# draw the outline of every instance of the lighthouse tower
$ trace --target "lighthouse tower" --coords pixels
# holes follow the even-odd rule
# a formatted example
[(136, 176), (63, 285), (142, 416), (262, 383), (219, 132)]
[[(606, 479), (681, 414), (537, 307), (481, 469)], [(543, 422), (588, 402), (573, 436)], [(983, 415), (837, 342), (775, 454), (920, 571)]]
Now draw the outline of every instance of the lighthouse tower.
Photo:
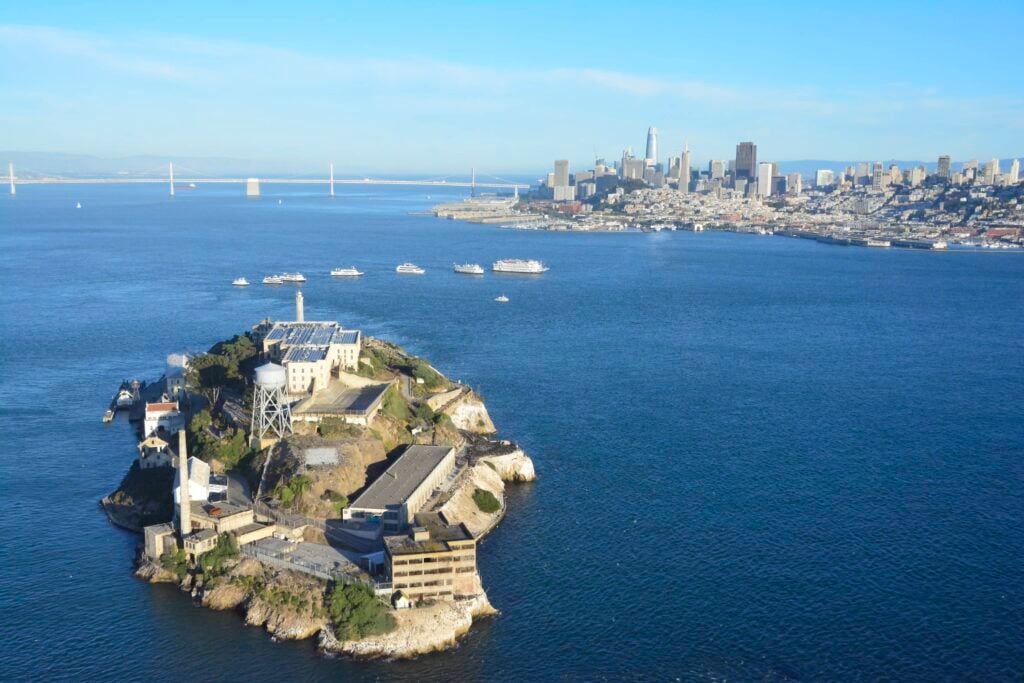
[(296, 315), (295, 322), (304, 322), (304, 299), (301, 290), (296, 291), (295, 303)]

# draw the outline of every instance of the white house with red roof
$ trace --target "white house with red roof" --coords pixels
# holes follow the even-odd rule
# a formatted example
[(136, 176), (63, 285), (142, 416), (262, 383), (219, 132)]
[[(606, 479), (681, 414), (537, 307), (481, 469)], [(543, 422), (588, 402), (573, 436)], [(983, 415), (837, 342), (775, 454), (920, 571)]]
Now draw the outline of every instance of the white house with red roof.
[(185, 422), (183, 413), (179, 409), (178, 401), (168, 402), (146, 403), (145, 410), (143, 432), (143, 438), (158, 435), (162, 429), (168, 434), (172, 434), (184, 428)]

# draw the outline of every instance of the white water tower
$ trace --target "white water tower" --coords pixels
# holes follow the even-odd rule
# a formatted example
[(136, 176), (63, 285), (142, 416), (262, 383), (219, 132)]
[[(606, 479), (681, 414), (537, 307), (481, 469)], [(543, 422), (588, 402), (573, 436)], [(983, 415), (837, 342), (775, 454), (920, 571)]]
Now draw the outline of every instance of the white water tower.
[(262, 448), (266, 440), (275, 441), (293, 433), (286, 387), (287, 377), (285, 368), (274, 363), (267, 363), (255, 369), (255, 391), (253, 403), (252, 432), (252, 440), (255, 446)]

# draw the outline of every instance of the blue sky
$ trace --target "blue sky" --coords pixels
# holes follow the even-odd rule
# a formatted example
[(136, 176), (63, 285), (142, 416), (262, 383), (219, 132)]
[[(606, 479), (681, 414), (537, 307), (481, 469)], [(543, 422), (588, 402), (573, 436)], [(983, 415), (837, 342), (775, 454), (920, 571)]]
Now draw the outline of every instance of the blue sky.
[(761, 159), (930, 159), (947, 152), (957, 159), (1024, 154), (1024, 60), (1020, 40), (1024, 3), (781, 2), (675, 3), (445, 3), (440, 9), (424, 3), (197, 3), (175, 0), (163, 3), (26, 2), (0, 3), (0, 149), (117, 155), (220, 156), (321, 164), (334, 160), (340, 171), (447, 172), (469, 167), (492, 172), (541, 172), (556, 158), (570, 158), (574, 167), (592, 163), (595, 153), (615, 160), (626, 145), (642, 151), (648, 125), (659, 127), (661, 157), (689, 143), (695, 161), (732, 157), (737, 140), (755, 140)]

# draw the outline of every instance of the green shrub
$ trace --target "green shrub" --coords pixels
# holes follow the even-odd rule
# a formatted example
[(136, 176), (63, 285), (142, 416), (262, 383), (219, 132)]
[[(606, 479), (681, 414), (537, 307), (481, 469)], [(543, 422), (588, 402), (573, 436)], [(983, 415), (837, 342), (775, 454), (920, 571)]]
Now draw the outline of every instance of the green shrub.
[(160, 564), (162, 568), (176, 575), (179, 581), (185, 578), (187, 567), (187, 561), (184, 549), (177, 549), (171, 553), (166, 553), (160, 557)]
[(218, 538), (216, 546), (211, 550), (200, 556), (199, 561), (205, 577), (212, 577), (220, 574), (225, 562), (238, 556), (239, 552), (236, 540), (232, 534), (221, 534)]
[(348, 497), (336, 491), (330, 489), (325, 491), (321, 498), (331, 502), (337, 516), (341, 516), (342, 511), (350, 504)]
[(358, 436), (360, 432), (359, 428), (353, 425), (349, 425), (343, 418), (337, 417), (326, 417), (321, 420), (318, 425), (317, 430), (320, 435), (328, 438), (342, 436)]
[(412, 376), (418, 380), (422, 380), (423, 385), (430, 390), (437, 390), (446, 387), (446, 383), (443, 377), (430, 366), (427, 362), (422, 359), (417, 358), (412, 360)]
[(476, 488), (473, 494), (473, 499), (481, 511), (488, 514), (498, 512), (501, 508), (500, 501), (489, 491), (480, 488)]
[(377, 597), (369, 586), (360, 583), (334, 584), (327, 602), (327, 609), (334, 627), (336, 636), (341, 640), (351, 640), (373, 635), (378, 635), (392, 631), (395, 627), (395, 620), (389, 610)]
[(433, 409), (425, 402), (418, 405), (415, 410), (415, 416), (420, 419), (426, 421), (434, 421), (435, 415)]
[(382, 406), (383, 413), (403, 422), (409, 422), (411, 415), (408, 404), (402, 396), (397, 387), (393, 385), (386, 391)]

